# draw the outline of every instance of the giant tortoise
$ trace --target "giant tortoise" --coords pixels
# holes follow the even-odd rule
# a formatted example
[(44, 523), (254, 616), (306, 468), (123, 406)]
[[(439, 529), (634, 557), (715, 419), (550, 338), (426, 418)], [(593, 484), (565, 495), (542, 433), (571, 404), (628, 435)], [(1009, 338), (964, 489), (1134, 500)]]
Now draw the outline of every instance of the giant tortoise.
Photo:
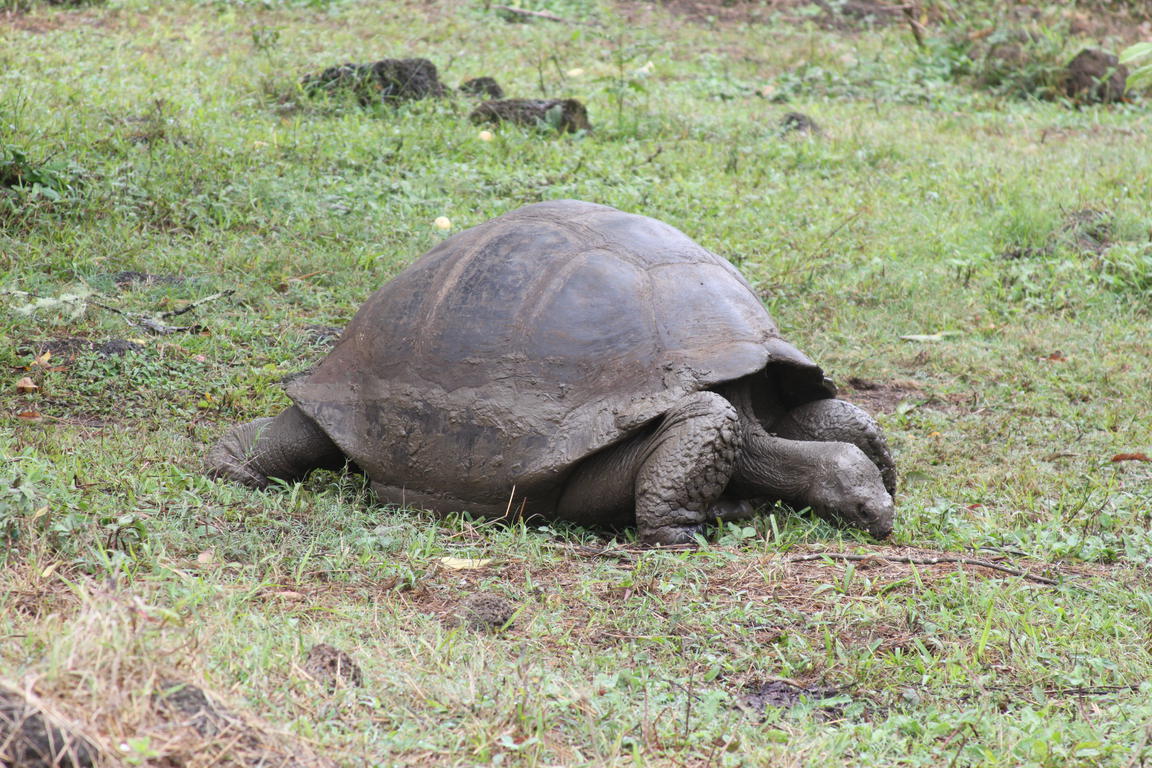
[(459, 510), (492, 517), (528, 515), (605, 527), (635, 524), (641, 543), (689, 543), (707, 520), (745, 518), (755, 502), (779, 500), (883, 538), (892, 529), (895, 471), (883, 434), (867, 413), (840, 399), (819, 366), (779, 336), (777, 327), (750, 286), (731, 264), (665, 223), (600, 205), (567, 200), (531, 204), (446, 239), (369, 297), (319, 367), (286, 387), (295, 404), (280, 414), (234, 427), (207, 454), (208, 473), (259, 488), (273, 478), (296, 480), (317, 468), (339, 468), (349, 462), (368, 475), (380, 500), (444, 512)]

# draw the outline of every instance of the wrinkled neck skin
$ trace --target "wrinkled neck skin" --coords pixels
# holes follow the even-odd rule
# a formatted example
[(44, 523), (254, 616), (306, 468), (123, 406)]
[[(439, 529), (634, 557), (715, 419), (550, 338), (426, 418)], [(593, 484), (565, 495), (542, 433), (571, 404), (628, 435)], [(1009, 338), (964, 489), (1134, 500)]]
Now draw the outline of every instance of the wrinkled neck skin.
[(829, 445), (817, 442), (789, 440), (770, 435), (760, 422), (751, 403), (751, 394), (746, 386), (736, 385), (721, 392), (735, 407), (739, 415), (744, 447), (739, 453), (732, 483), (739, 496), (763, 497), (793, 503), (807, 504), (806, 499), (819, 471), (827, 461)]

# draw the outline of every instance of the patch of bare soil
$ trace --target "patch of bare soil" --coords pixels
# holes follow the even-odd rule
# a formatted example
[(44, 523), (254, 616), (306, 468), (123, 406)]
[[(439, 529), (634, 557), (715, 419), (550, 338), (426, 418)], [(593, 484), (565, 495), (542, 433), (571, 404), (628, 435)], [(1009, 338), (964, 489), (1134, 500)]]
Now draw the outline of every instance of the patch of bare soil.
[(894, 413), (902, 402), (913, 399), (924, 399), (926, 396), (921, 385), (912, 379), (870, 380), (851, 376), (839, 394), (842, 399), (849, 401), (872, 413)]
[(822, 703), (826, 700), (840, 697), (844, 693), (832, 686), (807, 685), (785, 680), (777, 679), (747, 685), (735, 698), (737, 707), (753, 717), (764, 718), (767, 708), (784, 709), (791, 709), (803, 703), (813, 704), (818, 717), (824, 720), (840, 719), (843, 715), (843, 707), (838, 703)]
[(48, 712), (45, 707), (15, 690), (0, 688), (0, 766), (15, 768), (89, 768), (100, 764), (96, 747), (80, 733), (78, 727), (68, 723), (62, 718)]
[(109, 357), (122, 355), (132, 352), (143, 352), (146, 348), (137, 343), (123, 339), (111, 339), (103, 342), (81, 337), (61, 337), (39, 341), (26, 341), (17, 346), (17, 353), (31, 355), (40, 358), (46, 353), (50, 353), (49, 363), (56, 365), (71, 360), (83, 354), (94, 353), (102, 357)]

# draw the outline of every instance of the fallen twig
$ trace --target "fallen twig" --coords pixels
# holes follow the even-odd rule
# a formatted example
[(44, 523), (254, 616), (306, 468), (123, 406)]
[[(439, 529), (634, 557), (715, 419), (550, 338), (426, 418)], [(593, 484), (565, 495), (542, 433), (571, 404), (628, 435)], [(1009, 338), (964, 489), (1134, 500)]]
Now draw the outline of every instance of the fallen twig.
[(941, 556), (920, 558), (904, 556), (894, 556), (875, 554), (862, 555), (858, 554), (826, 552), (791, 557), (788, 562), (800, 562), (826, 559), (849, 561), (867, 561), (880, 560), (892, 563), (899, 563), (919, 565), (933, 565), (951, 563), (985, 568), (1002, 572), (1046, 585), (1058, 586), (1062, 582), (1052, 579), (1032, 574), (1026, 571), (1009, 567), (986, 561), (958, 556)]
[(547, 11), (538, 11), (513, 7), (505, 5), (494, 5), (492, 9), (516, 16), (538, 18), (559, 23), (577, 23)]
[(185, 326), (172, 326), (165, 324), (162, 320), (178, 316), (192, 311), (205, 304), (231, 295), (235, 293), (235, 289), (228, 289), (194, 301), (179, 309), (160, 312), (150, 316), (145, 314), (128, 312), (91, 300), (87, 302), (91, 305), (118, 315), (131, 325), (141, 328), (151, 333), (159, 335), (167, 335), (179, 332), (185, 332), (196, 331), (202, 327), (197, 325)]
[(916, 7), (913, 5), (904, 5), (901, 9), (907, 21), (917, 45), (922, 50), (926, 49), (926, 45), (924, 37), (924, 30), (923, 26), (916, 17)]
[(558, 23), (586, 26), (600, 26), (593, 22), (586, 22), (566, 18), (547, 11), (539, 11), (531, 10), (504, 5), (493, 5), (492, 9), (514, 16), (519, 16), (525, 18), (537, 18)]

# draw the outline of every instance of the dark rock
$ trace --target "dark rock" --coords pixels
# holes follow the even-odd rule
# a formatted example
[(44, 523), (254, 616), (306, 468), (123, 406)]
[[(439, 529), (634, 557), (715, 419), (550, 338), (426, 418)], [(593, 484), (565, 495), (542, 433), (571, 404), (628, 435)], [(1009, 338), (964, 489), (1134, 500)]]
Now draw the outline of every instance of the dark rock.
[(505, 94), (502, 88), (495, 79), (486, 76), (468, 80), (461, 84), (459, 90), (467, 95), (480, 96), (490, 99), (503, 99)]
[(575, 99), (507, 99), (485, 101), (471, 113), (470, 118), (474, 123), (489, 122), (499, 123), (505, 121), (531, 126), (538, 126), (542, 125), (554, 127), (558, 132), (573, 132), (591, 129), (586, 108), (581, 102)]
[(335, 93), (345, 91), (354, 94), (361, 105), (366, 106), (375, 102), (392, 103), (402, 101), (444, 96), (445, 90), (439, 80), (436, 66), (429, 60), (422, 58), (406, 59), (383, 59), (375, 62), (362, 64), (348, 63), (328, 68), (317, 74), (306, 75), (302, 80), (302, 87), (309, 93)]
[(167, 722), (178, 722), (182, 725), (190, 728), (205, 739), (213, 738), (228, 730), (231, 725), (230, 718), (210, 701), (202, 689), (194, 685), (172, 680), (162, 681), (153, 695), (153, 707)]
[(1069, 64), (1066, 71), (1065, 92), (1071, 98), (1081, 103), (1108, 103), (1121, 100), (1124, 95), (1128, 73), (1127, 67), (1121, 64), (1116, 56), (1097, 49), (1084, 49)]
[(0, 765), (4, 768), (89, 768), (97, 763), (97, 752), (95, 747), (85, 739), (52, 722), (46, 715), (17, 692), (0, 690)]
[(303, 665), (304, 672), (331, 691), (344, 687), (360, 687), (364, 684), (362, 670), (349, 654), (326, 643), (321, 643), (313, 646), (309, 651)]
[(496, 631), (506, 628), (516, 612), (515, 604), (504, 598), (491, 593), (477, 593), (468, 597), (461, 605), (460, 617), (471, 627), (478, 630)]
[(780, 134), (785, 135), (793, 132), (811, 135), (821, 135), (823, 131), (817, 122), (803, 113), (795, 112), (789, 112), (783, 116), (780, 122)]

